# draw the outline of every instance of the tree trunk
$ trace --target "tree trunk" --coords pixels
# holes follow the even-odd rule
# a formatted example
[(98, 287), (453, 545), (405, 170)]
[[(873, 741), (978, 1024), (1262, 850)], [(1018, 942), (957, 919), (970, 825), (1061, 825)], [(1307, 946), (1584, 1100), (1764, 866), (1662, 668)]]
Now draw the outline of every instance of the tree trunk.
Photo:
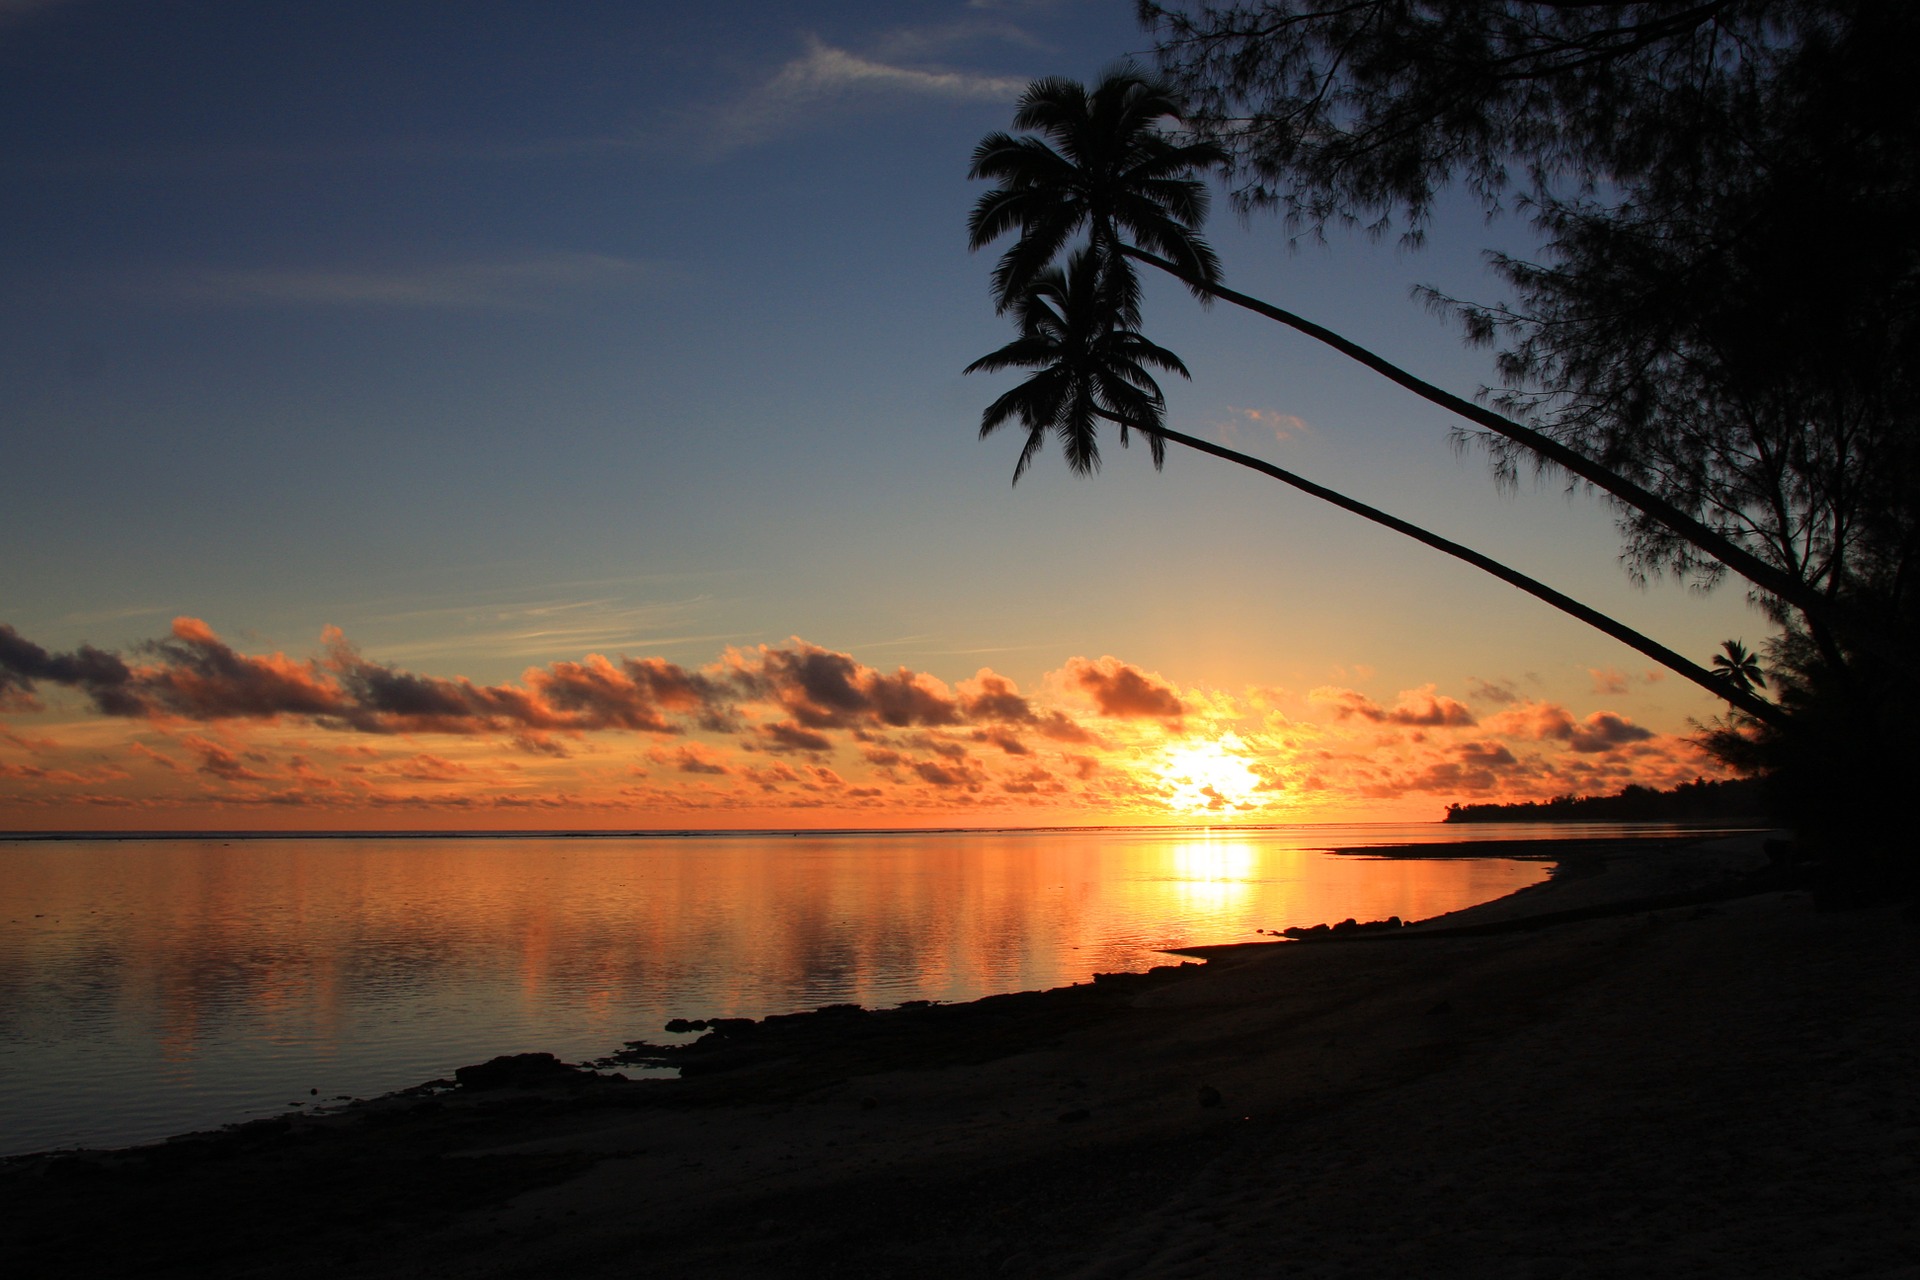
[(1463, 561), (1543, 601), (1623, 643), (1758, 720), (1781, 727), (1789, 719), (1780, 708), (1725, 680), (1637, 631), (1492, 558), (1252, 456), (1164, 427), (1144, 428), (1136, 424), (1124, 424), (1147, 435), (1159, 437), (1268, 475), (1315, 497), (1388, 528)]
[(1546, 435), (1435, 386), (1336, 333), (1295, 314), (1243, 293), (1195, 279), (1164, 259), (1133, 246), (1121, 244), (1121, 253), (1166, 272), (1195, 290), (1251, 310), (1328, 345), (1424, 399), (1519, 444), (1603, 490), (1668, 527), (1704, 553), (1800, 611), (1812, 623), (1824, 629), (1833, 622), (1834, 603), (1808, 584), (1759, 558), (1666, 501)]

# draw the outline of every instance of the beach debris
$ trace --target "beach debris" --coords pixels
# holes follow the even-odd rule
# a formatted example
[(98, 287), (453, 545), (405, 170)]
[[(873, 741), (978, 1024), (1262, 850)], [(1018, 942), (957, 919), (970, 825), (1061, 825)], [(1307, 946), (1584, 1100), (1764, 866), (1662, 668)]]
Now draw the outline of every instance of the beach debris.
[(1085, 1108), (1077, 1108), (1060, 1114), (1057, 1118), (1059, 1123), (1066, 1124), (1083, 1122), (1090, 1118), (1090, 1111)]
[(1203, 1108), (1217, 1108), (1223, 1104), (1223, 1096), (1219, 1090), (1210, 1084), (1203, 1083), (1198, 1087), (1197, 1098), (1199, 1106)]

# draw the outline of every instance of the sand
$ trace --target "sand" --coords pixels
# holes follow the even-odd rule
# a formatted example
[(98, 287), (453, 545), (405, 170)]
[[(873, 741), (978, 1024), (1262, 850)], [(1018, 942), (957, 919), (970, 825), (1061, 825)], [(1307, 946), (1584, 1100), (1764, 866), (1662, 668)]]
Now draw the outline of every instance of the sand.
[(1595, 853), (1513, 897), (1381, 937), (1214, 950), (1209, 961), (1062, 990), (886, 1015), (824, 1012), (713, 1038), (679, 1081), (594, 1082), (563, 1073), (537, 1088), (439, 1090), (132, 1151), (10, 1161), (0, 1171), (1, 1267), (75, 1275), (621, 1276), (688, 1271), (721, 1276), (1915, 1276), (1920, 1272), (1920, 931), (1901, 905), (1823, 913), (1803, 892), (1732, 890), (1766, 860), (1751, 838), (1689, 850)]

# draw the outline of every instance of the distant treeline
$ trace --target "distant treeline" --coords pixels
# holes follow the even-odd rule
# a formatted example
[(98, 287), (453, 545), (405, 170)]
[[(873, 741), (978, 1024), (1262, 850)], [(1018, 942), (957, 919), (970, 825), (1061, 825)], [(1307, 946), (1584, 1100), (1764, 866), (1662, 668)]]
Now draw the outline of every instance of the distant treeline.
[(1445, 821), (1453, 823), (1592, 821), (1631, 822), (1715, 822), (1765, 820), (1766, 810), (1759, 779), (1697, 780), (1666, 791), (1630, 784), (1618, 794), (1607, 796), (1559, 796), (1548, 801), (1499, 804), (1448, 804)]

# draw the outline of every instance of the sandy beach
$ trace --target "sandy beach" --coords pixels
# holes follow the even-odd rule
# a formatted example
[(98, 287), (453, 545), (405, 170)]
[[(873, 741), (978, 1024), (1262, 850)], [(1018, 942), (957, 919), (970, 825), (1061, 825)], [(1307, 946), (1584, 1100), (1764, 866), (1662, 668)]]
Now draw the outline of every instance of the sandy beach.
[(126, 1152), (33, 1157), (0, 1164), (0, 1261), (13, 1275), (615, 1276), (684, 1271), (727, 1276), (1920, 1276), (1920, 928), (1899, 904), (1826, 913), (1804, 892), (1747, 879), (1766, 863), (1758, 836), (1686, 848), (1593, 850), (1569, 859), (1546, 884), (1445, 918), (1331, 941), (1214, 948), (1156, 971), (1052, 991), (877, 1014), (841, 1009), (718, 1029), (681, 1057), (682, 1079), (606, 1080), (556, 1068), (492, 1088), (483, 1073), (325, 1115), (267, 1121)]

